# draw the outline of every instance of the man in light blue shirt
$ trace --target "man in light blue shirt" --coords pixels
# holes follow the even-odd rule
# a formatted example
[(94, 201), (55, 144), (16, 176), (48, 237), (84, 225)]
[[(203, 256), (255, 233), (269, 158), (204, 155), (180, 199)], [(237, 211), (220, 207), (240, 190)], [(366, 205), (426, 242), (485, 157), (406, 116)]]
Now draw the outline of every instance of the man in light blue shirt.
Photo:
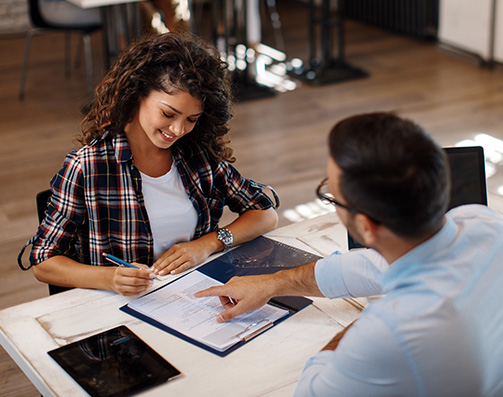
[(449, 198), (448, 169), (444, 153), (418, 125), (384, 112), (351, 117), (338, 123), (330, 134), (330, 157), (328, 165), (328, 184), (322, 183), (318, 189), (318, 195), (337, 206), (339, 217), (356, 239), (371, 248), (342, 255), (335, 253), (316, 263), (270, 275), (234, 278), (225, 285), (200, 292), (196, 296), (219, 295), (226, 309), (216, 320), (224, 321), (257, 308), (276, 295), (305, 295), (333, 297), (385, 295), (368, 305), (356, 322), (334, 337), (323, 350), (307, 361), (296, 390), (299, 396), (503, 396), (503, 217), (486, 207), (477, 205), (462, 206), (445, 213)]

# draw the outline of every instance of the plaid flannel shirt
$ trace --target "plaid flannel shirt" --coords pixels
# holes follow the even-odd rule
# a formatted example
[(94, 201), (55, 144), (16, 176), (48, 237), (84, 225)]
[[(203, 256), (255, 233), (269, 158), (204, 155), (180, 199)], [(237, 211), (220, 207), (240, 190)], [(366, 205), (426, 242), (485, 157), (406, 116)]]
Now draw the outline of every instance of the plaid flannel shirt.
[[(103, 252), (110, 253), (127, 261), (153, 265), (153, 238), (142, 193), (140, 173), (134, 165), (133, 157), (125, 134), (115, 137), (105, 136), (78, 150), (67, 155), (63, 167), (51, 181), (52, 194), (45, 217), (35, 236), (28, 241), (18, 257), (19, 266), (25, 270), (53, 256), (64, 255), (82, 263), (94, 265), (104, 265)], [(174, 146), (173, 159), (188, 195), (198, 213), (198, 219), (194, 239), (217, 229), (224, 207), (228, 206), (231, 211), (240, 214), (248, 210), (274, 208), (280, 204), (276, 194), (270, 187), (276, 202), (276, 206), (263, 191), (264, 186), (241, 176), (237, 170), (226, 162), (216, 162), (210, 159), (206, 151), (199, 147), (183, 148)], [(33, 245), (30, 257), (30, 266), (25, 268), (21, 260), (25, 247)]]

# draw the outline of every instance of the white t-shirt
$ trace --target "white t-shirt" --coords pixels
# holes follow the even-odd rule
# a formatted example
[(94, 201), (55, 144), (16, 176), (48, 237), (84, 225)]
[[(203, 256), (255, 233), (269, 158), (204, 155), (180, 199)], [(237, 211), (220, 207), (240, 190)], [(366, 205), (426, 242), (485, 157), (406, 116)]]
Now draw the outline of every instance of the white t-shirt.
[(154, 260), (156, 260), (168, 249), (175, 243), (190, 241), (193, 237), (197, 223), (198, 215), (184, 187), (177, 169), (174, 164), (168, 173), (159, 177), (151, 177), (141, 172), (142, 184), (142, 190), (147, 211), (154, 240)]

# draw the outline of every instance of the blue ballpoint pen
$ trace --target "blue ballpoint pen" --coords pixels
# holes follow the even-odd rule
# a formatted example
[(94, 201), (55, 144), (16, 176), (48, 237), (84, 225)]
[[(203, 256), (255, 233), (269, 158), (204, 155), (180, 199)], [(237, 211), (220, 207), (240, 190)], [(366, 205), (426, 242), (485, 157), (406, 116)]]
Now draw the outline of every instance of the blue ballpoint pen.
[(110, 254), (104, 253), (103, 252), (103, 256), (109, 261), (119, 266), (123, 266), (133, 268), (139, 269), (140, 268), (136, 266), (131, 264), (130, 263), (123, 260)]
[[(122, 266), (131, 268), (140, 269), (138, 266), (132, 265), (132, 264), (121, 259), (111, 254), (105, 253), (101, 254), (109, 261), (119, 266)], [(159, 280), (159, 279), (156, 275), (155, 279)]]

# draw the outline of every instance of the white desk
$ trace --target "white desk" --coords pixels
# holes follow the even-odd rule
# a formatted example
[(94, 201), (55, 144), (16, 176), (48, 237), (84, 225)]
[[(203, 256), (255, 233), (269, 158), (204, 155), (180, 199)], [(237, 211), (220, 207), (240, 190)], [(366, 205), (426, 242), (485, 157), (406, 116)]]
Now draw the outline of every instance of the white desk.
[[(108, 291), (76, 289), (0, 311), (0, 343), (44, 396), (78, 396), (86, 394), (75, 381), (48, 356), (47, 351), (121, 324), (127, 326), (182, 372), (182, 377), (141, 394), (147, 396), (285, 396), (291, 396), (305, 361), (320, 350), (335, 334), (359, 315), (359, 310), (346, 301), (315, 298), (313, 304), (223, 358), (173, 336), (122, 312), (119, 308), (133, 298), (127, 298)], [(334, 213), (278, 229), (267, 235), (272, 238), (317, 254), (326, 254), (331, 245), (342, 252), (347, 245), (346, 232)]]
[(142, 26), (138, 4), (141, 0), (66, 0), (79, 7), (84, 9), (100, 7), (102, 15), (106, 62), (106, 70), (108, 70), (116, 58), (131, 42), (140, 37)]

